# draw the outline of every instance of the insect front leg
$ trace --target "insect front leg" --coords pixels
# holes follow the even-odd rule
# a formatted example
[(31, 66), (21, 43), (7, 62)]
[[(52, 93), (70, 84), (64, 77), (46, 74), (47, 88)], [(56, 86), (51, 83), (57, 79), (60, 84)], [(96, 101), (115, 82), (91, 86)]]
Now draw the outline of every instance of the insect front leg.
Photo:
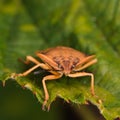
[(91, 77), (91, 93), (94, 97), (95, 94), (94, 89), (94, 75), (91, 73), (82, 72), (78, 72), (76, 73), (67, 75), (70, 77), (74, 77), (72, 78), (76, 77), (89, 76)]
[[(45, 96), (44, 101), (42, 107), (43, 110), (45, 110), (45, 105), (46, 107), (47, 102), (49, 99), (49, 95), (46, 85), (45, 81), (50, 80), (55, 80), (61, 77), (63, 75), (59, 74), (55, 74), (57, 75), (49, 75), (44, 77), (42, 81), (44, 92)], [(49, 111), (49, 108), (48, 109)]]
[(21, 59), (18, 59), (25, 64), (30, 64), (28, 63), (32, 62), (36, 64), (39, 64), (40, 62), (33, 57), (31, 56), (26, 56), (26, 60), (25, 61)]
[(97, 59), (94, 59), (92, 60), (79, 68), (79, 70), (85, 69), (86, 68), (92, 65), (93, 63), (94, 65), (97, 61)]
[(97, 61), (97, 60), (94, 55), (90, 56), (89, 56), (83, 59), (74, 69), (74, 71), (79, 71), (88, 67), (91, 66), (91, 65), (96, 63)]
[(25, 61), (22, 60), (22, 62), (26, 63), (24, 64), (29, 64), (31, 62), (35, 63), (36, 65), (24, 72), (22, 73), (18, 73), (20, 74), (13, 73), (11, 76), (11, 78), (15, 78), (17, 76), (26, 76), (34, 70), (39, 67), (40, 67), (46, 70), (50, 70), (51, 69), (47, 64), (41, 63), (31, 56), (27, 56)]
[(39, 67), (46, 69), (48, 69), (48, 68), (45, 64), (41, 63), (40, 63), (36, 65), (26, 71), (22, 73), (17, 74), (15, 73), (14, 72), (11, 76), (11, 78), (14, 78), (20, 76), (26, 76)]
[(48, 70), (52, 68), (46, 64), (40, 62), (33, 57), (31, 56), (26, 56), (26, 60), (25, 61), (20, 59), (20, 61), (21, 61), (26, 64), (29, 64), (31, 62), (37, 64), (35, 65), (41, 64), (41, 66), (40, 67), (46, 70)]

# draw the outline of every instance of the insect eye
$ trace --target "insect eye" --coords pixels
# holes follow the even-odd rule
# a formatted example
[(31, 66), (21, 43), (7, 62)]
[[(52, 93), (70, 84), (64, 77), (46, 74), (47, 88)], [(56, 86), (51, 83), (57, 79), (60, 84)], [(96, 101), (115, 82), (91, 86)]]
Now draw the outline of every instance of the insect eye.
[(64, 69), (63, 66), (59, 64), (58, 66), (62, 71)]
[(72, 65), (71, 69), (73, 69), (75, 66), (76, 65)]

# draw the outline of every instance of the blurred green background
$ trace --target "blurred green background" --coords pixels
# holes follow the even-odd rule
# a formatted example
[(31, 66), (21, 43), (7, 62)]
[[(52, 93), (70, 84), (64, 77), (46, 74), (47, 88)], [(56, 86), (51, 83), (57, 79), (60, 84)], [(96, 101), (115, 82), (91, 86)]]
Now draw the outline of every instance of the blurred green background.
[[(0, 0), (0, 80), (2, 81), (5, 75), (6, 77), (8, 73), (17, 72), (22, 72), (27, 68), (23, 64), (18, 61), (18, 57), (24, 59), (26, 55), (30, 55), (35, 56), (34, 51), (41, 50), (59, 45), (69, 46), (84, 52), (88, 54), (94, 54), (98, 57), (98, 62), (96, 66), (91, 67), (88, 71), (92, 71), (95, 75), (95, 81), (97, 94), (102, 97), (104, 102), (102, 107), (99, 105), (97, 106), (102, 113), (106, 119), (111, 120), (120, 116), (120, 90), (119, 86), (120, 82), (119, 78), (120, 78), (120, 0)], [(40, 104), (42, 98), (38, 99), (33, 93), (26, 89), (24, 89), (14, 81), (8, 80), (4, 88), (1, 81), (0, 86), (0, 120), (27, 120), (25, 119), (34, 120), (42, 119), (49, 120), (66, 120), (71, 117), (65, 118), (65, 114), (70, 115), (71, 108), (65, 101), (58, 100), (58, 103), (53, 103), (50, 112), (45, 112), (41, 110), (41, 102)], [(91, 105), (90, 108), (83, 106), (79, 109), (79, 117), (74, 119), (89, 120), (91, 116), (91, 120), (105, 120), (99, 113), (98, 109), (94, 108), (94, 110), (91, 108), (95, 107)], [(73, 102), (79, 101), (79, 98), (75, 99), (75, 94), (72, 96), (66, 96), (64, 89), (61, 93), (61, 97), (66, 100), (69, 99)], [(51, 92), (58, 89), (52, 88), (50, 93), (56, 98), (56, 93)], [(90, 86), (90, 85), (86, 80), (80, 83), (80, 84)], [(88, 98), (93, 104), (97, 105), (93, 98)], [(78, 85), (79, 86), (79, 82), (74, 82), (70, 84)], [(59, 86), (56, 82), (53, 87), (57, 85), (59, 92)], [(87, 91), (84, 93), (86, 98)], [(63, 83), (59, 81), (60, 85)], [(43, 91), (39, 88), (41, 93)], [(67, 105), (67, 108), (63, 107)], [(67, 109), (70, 107), (70, 111)], [(87, 110), (87, 116), (85, 115)], [(41, 86), (40, 80), (40, 88)]]
[(60, 116), (58, 115), (56, 110), (52, 108), (49, 112), (42, 111), (40, 103), (38, 101), (34, 95), (29, 92), (31, 91), (25, 90), (24, 90), (14, 82), (7, 82), (6, 86), (4, 87), (3, 88), (1, 83), (0, 86), (0, 119), (3, 120), (35, 120), (45, 119), (46, 120), (50, 119), (51, 120), (58, 120)]

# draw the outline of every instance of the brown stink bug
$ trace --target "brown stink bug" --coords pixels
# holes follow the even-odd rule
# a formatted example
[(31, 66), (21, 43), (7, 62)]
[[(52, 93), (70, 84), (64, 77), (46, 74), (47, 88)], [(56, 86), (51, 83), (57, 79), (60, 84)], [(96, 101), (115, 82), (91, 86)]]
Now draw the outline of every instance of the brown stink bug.
[(97, 62), (97, 58), (96, 60), (95, 55), (87, 56), (81, 52), (71, 48), (62, 46), (57, 46), (59, 47), (52, 48), (42, 51), (40, 51), (36, 52), (36, 55), (44, 62), (42, 63), (40, 62), (31, 56), (27, 56), (26, 59), (27, 60), (23, 62), (27, 64), (30, 62), (32, 62), (36, 65), (34, 66), (28, 70), (22, 73), (18, 74), (15, 75), (18, 76), (25, 76), (27, 75), (37, 68), (40, 67), (43, 69), (48, 70), (51, 74), (52, 75), (48, 75), (43, 78), (42, 81), (45, 97), (42, 108), (44, 109), (46, 105), (49, 98), (49, 96), (48, 91), (46, 86), (45, 81), (50, 80), (54, 80), (60, 78), (64, 75), (70, 77), (75, 77), (90, 76), (91, 78), (91, 94), (94, 95), (94, 75), (92, 73), (82, 72), (80, 71), (82, 70)]

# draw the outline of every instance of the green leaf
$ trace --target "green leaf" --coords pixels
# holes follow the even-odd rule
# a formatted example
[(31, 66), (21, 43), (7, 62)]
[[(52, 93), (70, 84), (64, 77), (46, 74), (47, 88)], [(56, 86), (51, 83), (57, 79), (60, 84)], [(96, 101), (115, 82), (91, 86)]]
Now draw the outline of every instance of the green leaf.
[[(103, 116), (108, 120), (112, 120), (120, 116), (120, 79), (119, 81), (120, 75), (120, 40), (119, 42), (120, 24), (119, 20), (120, 16), (119, 5), (120, 4), (119, 0), (113, 1), (115, 0), (101, 2), (100, 0), (96, 1), (86, 0), (85, 1), (79, 0), (51, 0), (53, 1), (45, 0), (40, 1), (38, 0), (31, 1), (27, 0), (16, 0), (18, 1), (13, 0), (9, 1), (0, 1), (0, 33), (1, 31), (0, 40), (0, 80), (4, 82), (5, 81), (11, 78), (12, 73), (21, 73), (30, 68), (32, 64), (29, 66), (25, 65), (18, 61), (18, 58), (25, 59), (25, 56), (30, 55), (36, 58), (34, 51), (41, 50), (59, 45), (69, 46), (79, 50), (89, 55), (91, 54), (95, 54), (98, 60), (98, 63), (88, 68), (86, 71), (92, 72), (95, 76), (95, 92), (98, 98), (91, 95), (90, 88), (90, 78), (88, 77), (74, 78), (76, 79), (63, 77), (58, 80), (46, 82), (50, 97), (47, 105), (51, 104), (55, 99), (56, 97), (60, 97), (68, 102), (70, 101), (77, 104), (86, 104), (86, 101), (89, 101), (93, 104), (97, 106)], [(39, 102), (42, 104), (44, 100), (44, 94), (42, 85), (41, 81), (44, 76), (49, 73), (40, 73), (40, 75), (33, 75), (33, 73), (25, 77), (19, 77), (14, 80), (23, 87), (27, 88), (35, 94)]]

